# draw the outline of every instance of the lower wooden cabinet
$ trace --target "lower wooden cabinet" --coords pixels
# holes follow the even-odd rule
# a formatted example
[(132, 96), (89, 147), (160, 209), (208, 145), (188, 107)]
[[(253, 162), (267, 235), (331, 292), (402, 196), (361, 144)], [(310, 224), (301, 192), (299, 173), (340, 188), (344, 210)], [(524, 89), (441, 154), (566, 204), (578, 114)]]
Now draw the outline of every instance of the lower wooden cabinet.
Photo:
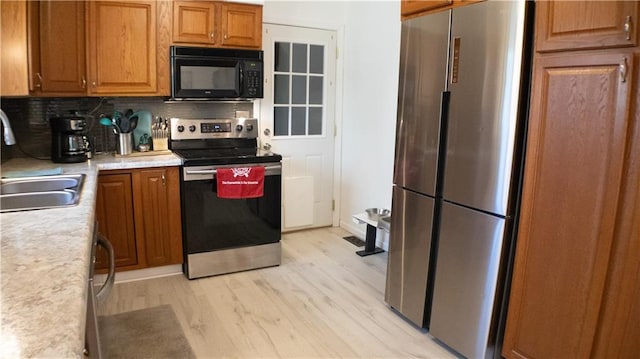
[[(111, 171), (104, 171), (99, 175), (96, 214), (100, 233), (106, 236), (114, 247), (117, 271), (139, 269), (150, 267), (174, 264), (181, 264), (183, 259), (182, 252), (179, 171), (177, 167), (166, 167)], [(102, 269), (107, 268), (106, 253), (98, 252), (96, 268)]]

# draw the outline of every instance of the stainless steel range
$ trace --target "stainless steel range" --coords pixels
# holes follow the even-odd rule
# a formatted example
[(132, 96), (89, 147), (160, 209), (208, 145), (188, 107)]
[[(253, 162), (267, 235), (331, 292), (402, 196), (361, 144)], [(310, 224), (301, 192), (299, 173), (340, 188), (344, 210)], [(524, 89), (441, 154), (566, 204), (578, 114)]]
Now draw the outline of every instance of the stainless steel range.
[[(183, 271), (189, 279), (278, 265), (281, 261), (281, 155), (257, 148), (258, 119), (184, 119), (172, 118), (170, 122), (171, 130), (170, 148), (183, 159), (181, 175), (181, 201), (184, 256)], [(264, 167), (264, 189), (262, 197), (231, 199), (219, 197), (217, 183), (217, 171), (224, 169)]]

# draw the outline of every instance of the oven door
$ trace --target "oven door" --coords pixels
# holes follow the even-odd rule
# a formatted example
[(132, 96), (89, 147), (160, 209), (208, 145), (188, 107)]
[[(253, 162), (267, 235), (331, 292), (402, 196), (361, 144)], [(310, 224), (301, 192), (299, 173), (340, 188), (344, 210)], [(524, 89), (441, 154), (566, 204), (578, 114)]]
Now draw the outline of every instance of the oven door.
[(185, 99), (192, 98), (196, 99), (217, 98), (237, 98), (242, 96), (241, 62), (235, 59), (213, 58), (198, 58), (188, 57), (186, 58), (174, 57), (171, 62), (172, 84), (172, 97), (178, 99)]
[[(183, 167), (182, 176), (182, 233), (184, 245), (186, 273), (189, 278), (193, 278), (195, 269), (189, 267), (198, 262), (213, 262), (222, 260), (227, 261), (235, 256), (242, 257), (240, 260), (247, 265), (241, 268), (217, 269), (206, 274), (211, 275), (234, 271), (280, 264), (279, 244), (281, 231), (281, 197), (282, 165), (277, 163)], [(216, 168), (249, 167), (254, 166), (265, 166), (264, 195), (258, 198), (234, 199), (217, 198)], [(277, 253), (277, 263), (264, 265), (253, 257), (257, 248), (272, 248), (269, 252)], [(206, 253), (225, 252), (211, 255)], [(272, 247), (268, 244), (278, 244)], [(260, 256), (265, 256), (263, 250)], [(256, 261), (255, 265), (250, 262)]]

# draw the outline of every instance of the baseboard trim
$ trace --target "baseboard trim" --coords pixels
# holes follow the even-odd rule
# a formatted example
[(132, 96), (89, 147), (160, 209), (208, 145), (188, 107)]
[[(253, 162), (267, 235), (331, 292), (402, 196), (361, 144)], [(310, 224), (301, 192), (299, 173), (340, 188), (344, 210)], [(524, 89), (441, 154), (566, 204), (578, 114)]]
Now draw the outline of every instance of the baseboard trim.
[[(116, 272), (115, 283), (122, 283), (136, 281), (182, 274), (182, 264), (175, 264), (177, 265), (172, 265), (148, 268), (128, 271)], [(103, 284), (107, 276), (106, 274), (96, 274), (94, 277), (94, 282), (97, 286)]]

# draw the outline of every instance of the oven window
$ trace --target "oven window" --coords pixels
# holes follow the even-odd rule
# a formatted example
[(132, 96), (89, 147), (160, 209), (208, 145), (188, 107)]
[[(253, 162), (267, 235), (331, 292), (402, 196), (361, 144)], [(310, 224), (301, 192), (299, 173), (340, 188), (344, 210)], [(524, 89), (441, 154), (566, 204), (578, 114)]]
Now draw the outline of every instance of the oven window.
[(193, 66), (180, 66), (180, 77), (181, 89), (186, 90), (194, 89), (201, 90), (236, 90), (236, 71), (235, 67)]
[(264, 197), (249, 199), (218, 199), (215, 179), (203, 181), (183, 181), (183, 231), (185, 250), (188, 254), (278, 242), (281, 234), (281, 175), (275, 175), (265, 176)]

